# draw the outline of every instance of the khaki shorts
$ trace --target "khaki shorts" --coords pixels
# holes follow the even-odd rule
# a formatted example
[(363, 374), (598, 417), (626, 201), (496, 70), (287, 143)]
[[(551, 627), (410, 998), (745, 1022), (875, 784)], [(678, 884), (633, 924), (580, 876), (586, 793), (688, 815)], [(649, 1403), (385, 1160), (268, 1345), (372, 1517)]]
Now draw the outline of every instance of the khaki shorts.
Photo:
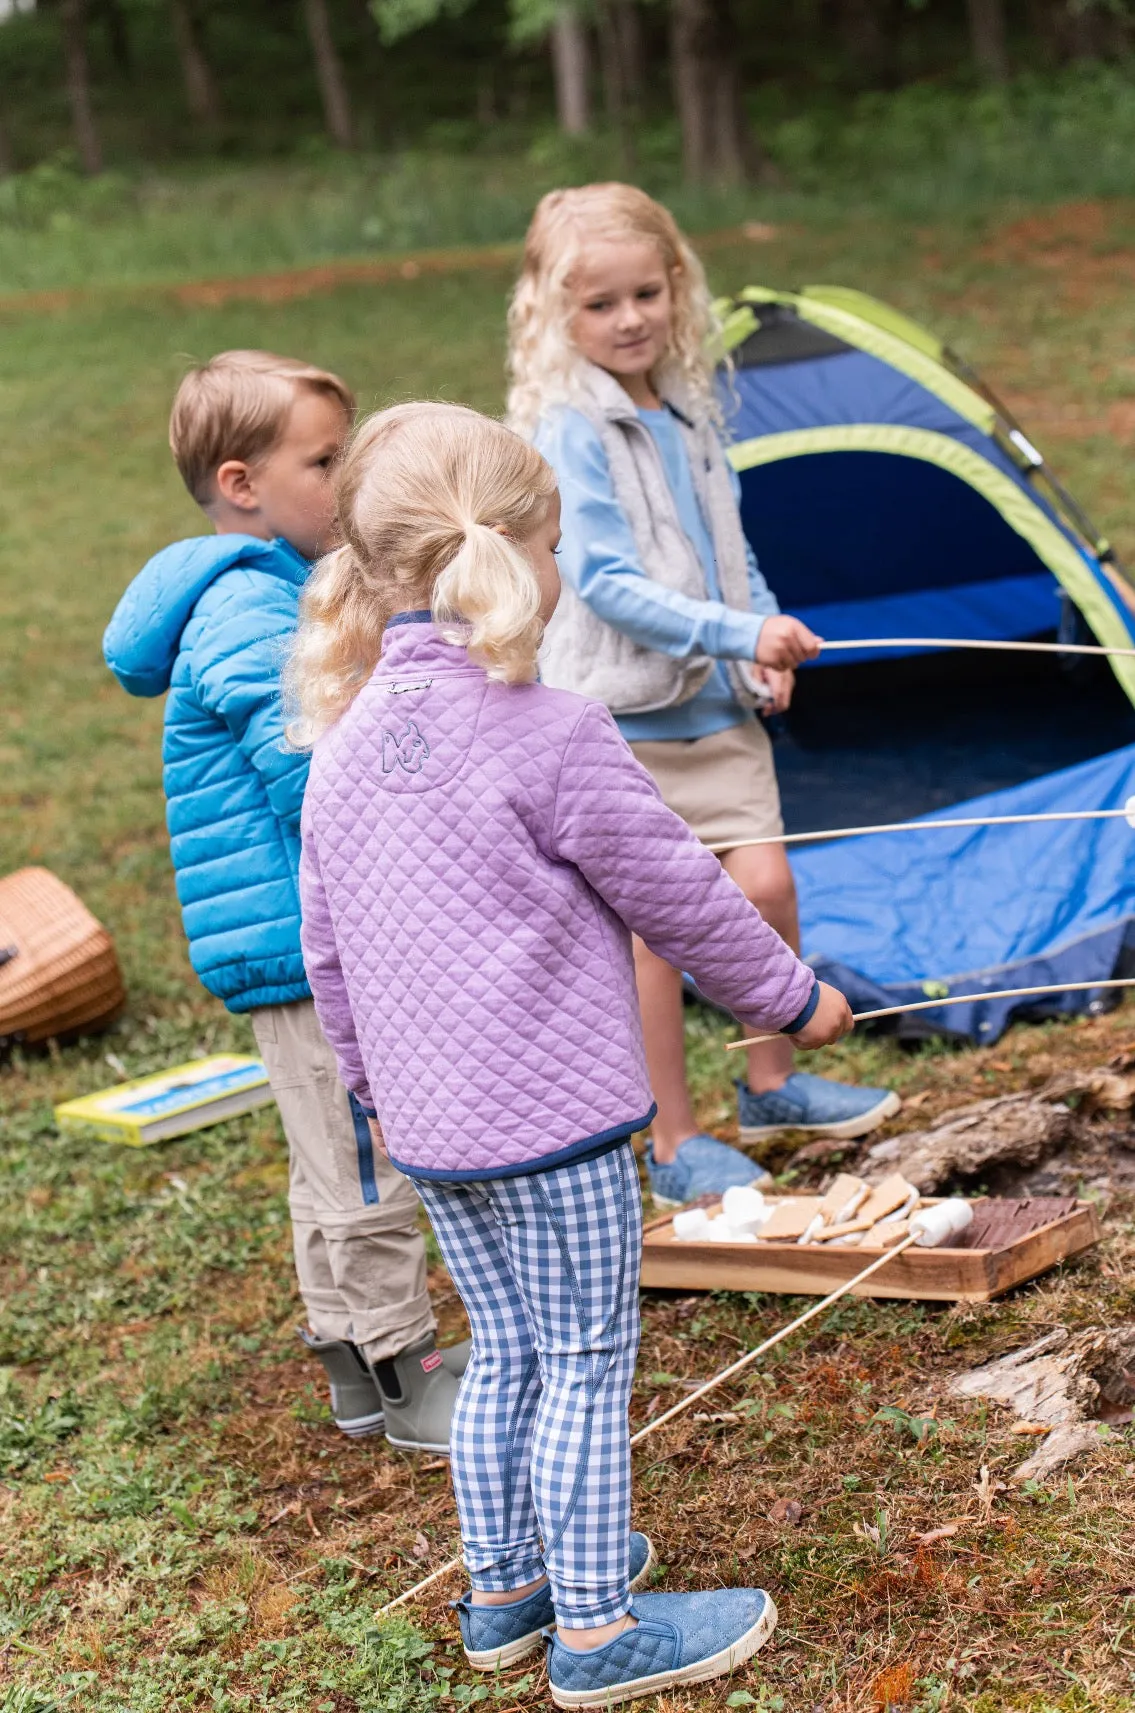
[(702, 842), (723, 851), (746, 841), (781, 836), (784, 830), (771, 743), (762, 723), (754, 719), (699, 739), (633, 742), (629, 747), (654, 779), (667, 806), (678, 814)]

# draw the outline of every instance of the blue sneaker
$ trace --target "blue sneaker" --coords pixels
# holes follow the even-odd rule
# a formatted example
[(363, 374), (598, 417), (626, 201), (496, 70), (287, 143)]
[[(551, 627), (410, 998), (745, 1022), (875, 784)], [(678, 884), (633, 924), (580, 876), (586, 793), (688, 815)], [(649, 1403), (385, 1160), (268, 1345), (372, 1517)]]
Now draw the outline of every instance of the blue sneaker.
[(672, 1162), (660, 1163), (654, 1159), (652, 1143), (648, 1140), (645, 1155), (648, 1179), (655, 1204), (663, 1209), (681, 1206), (705, 1195), (722, 1196), (727, 1188), (735, 1186), (754, 1186), (760, 1188), (773, 1181), (767, 1171), (740, 1151), (706, 1134), (697, 1134), (681, 1143)]
[(573, 1650), (554, 1637), (548, 1655), (548, 1674), (553, 1702), (560, 1708), (605, 1707), (627, 1700), (661, 1692), (679, 1684), (696, 1683), (728, 1674), (760, 1648), (774, 1630), (778, 1615), (773, 1601), (763, 1590), (744, 1588), (681, 1594), (648, 1594), (635, 1601), (631, 1613), (639, 1622), (601, 1647), (590, 1650)]
[(787, 1129), (806, 1131), (839, 1139), (858, 1138), (877, 1127), (900, 1109), (901, 1101), (894, 1092), (881, 1088), (846, 1085), (807, 1073), (793, 1073), (778, 1090), (755, 1094), (741, 1081), (737, 1081), (740, 1140), (750, 1145)]
[[(458, 1613), (467, 1661), (473, 1669), (487, 1672), (508, 1666), (540, 1646), (544, 1632), (556, 1624), (550, 1589), (546, 1583), (524, 1599), (497, 1606), (474, 1606), (468, 1593), (453, 1604)], [(652, 1543), (646, 1535), (635, 1531), (630, 1537), (630, 1590), (635, 1592), (647, 1581), (656, 1561)]]

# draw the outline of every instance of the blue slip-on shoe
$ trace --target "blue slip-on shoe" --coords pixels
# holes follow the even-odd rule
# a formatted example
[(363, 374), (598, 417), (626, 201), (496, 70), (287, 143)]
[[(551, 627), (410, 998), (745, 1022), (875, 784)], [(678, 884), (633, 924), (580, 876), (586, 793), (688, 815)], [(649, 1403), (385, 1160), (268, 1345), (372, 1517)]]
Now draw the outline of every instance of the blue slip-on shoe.
[(672, 1162), (660, 1163), (654, 1159), (652, 1142), (647, 1141), (645, 1155), (648, 1179), (655, 1204), (662, 1209), (678, 1207), (706, 1195), (722, 1196), (727, 1188), (738, 1186), (762, 1187), (773, 1181), (767, 1171), (740, 1151), (706, 1134), (697, 1134), (681, 1143)]
[(730, 1673), (764, 1645), (777, 1623), (774, 1601), (762, 1590), (745, 1588), (678, 1594), (648, 1594), (636, 1600), (630, 1613), (639, 1621), (603, 1646), (590, 1650), (569, 1649), (556, 1635), (548, 1652), (548, 1674), (553, 1702), (560, 1708), (606, 1707), (624, 1701), (665, 1691), (676, 1685), (700, 1682)]
[[(549, 1585), (545, 1584), (526, 1598), (503, 1605), (485, 1606), (473, 1605), (469, 1593), (453, 1603), (458, 1615), (468, 1664), (475, 1670), (493, 1671), (512, 1664), (537, 1648), (547, 1630), (555, 1625), (556, 1621)], [(656, 1561), (652, 1543), (646, 1535), (635, 1531), (630, 1538), (630, 1591), (635, 1592), (647, 1581)]]
[(894, 1092), (882, 1088), (847, 1085), (806, 1073), (793, 1073), (779, 1089), (754, 1094), (743, 1081), (737, 1081), (740, 1139), (749, 1145), (788, 1129), (827, 1135), (837, 1139), (853, 1139), (868, 1133), (898, 1111), (902, 1102)]

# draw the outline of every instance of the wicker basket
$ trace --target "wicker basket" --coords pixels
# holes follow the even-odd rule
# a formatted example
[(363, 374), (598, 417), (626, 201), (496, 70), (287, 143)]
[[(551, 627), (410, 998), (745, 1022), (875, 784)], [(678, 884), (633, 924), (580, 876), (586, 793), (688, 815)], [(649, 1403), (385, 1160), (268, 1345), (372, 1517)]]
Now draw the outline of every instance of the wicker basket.
[(43, 868), (25, 868), (0, 879), (0, 1014), (0, 1045), (16, 1041), (31, 1044), (104, 1027), (121, 1011), (126, 997), (112, 937), (63, 882)]

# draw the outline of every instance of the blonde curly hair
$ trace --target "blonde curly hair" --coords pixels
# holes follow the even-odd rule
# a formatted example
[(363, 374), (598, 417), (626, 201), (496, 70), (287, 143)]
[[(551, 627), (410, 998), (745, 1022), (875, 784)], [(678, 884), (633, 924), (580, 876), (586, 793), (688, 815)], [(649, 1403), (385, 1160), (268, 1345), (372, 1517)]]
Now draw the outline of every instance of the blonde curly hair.
[(368, 417), (359, 427), (341, 463), (336, 486), (342, 545), (320, 560), (306, 586), (301, 604), (300, 623), (284, 675), (285, 699), (297, 716), (287, 730), (292, 747), (306, 748), (341, 715), (369, 679), (380, 656), (385, 625), (394, 612), (429, 608), (448, 640), (466, 647), (494, 679), (511, 683), (533, 680), (542, 632), (538, 576), (522, 545), (544, 522), (557, 486), (552, 468), (534, 448), (502, 424), (463, 406), (418, 401), (396, 406)]
[(647, 242), (656, 246), (671, 281), (673, 311), (669, 345), (653, 380), (664, 389), (668, 380), (677, 382), (694, 410), (720, 422), (720, 410), (714, 390), (715, 346), (720, 329), (702, 265), (667, 209), (637, 187), (612, 181), (550, 192), (539, 201), (526, 236), (522, 267), (508, 310), (510, 386), (507, 421), (519, 433), (531, 438), (541, 414), (550, 406), (573, 402), (581, 358), (572, 340), (570, 326), (574, 311), (571, 294), (572, 271), (590, 242)]

